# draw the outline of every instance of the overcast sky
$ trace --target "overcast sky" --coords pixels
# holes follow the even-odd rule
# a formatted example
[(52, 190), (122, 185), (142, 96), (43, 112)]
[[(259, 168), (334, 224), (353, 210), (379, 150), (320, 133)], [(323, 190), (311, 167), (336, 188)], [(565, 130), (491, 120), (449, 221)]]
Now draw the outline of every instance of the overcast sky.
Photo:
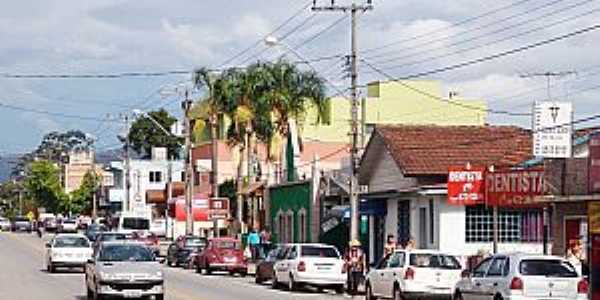
[[(26, 108), (82, 117), (86, 120), (0, 108), (0, 153), (28, 151), (35, 147), (43, 134), (51, 130), (80, 129), (98, 136), (98, 148), (115, 147), (115, 135), (123, 128), (120, 124), (98, 121), (137, 108), (146, 110), (163, 106), (179, 115), (178, 101), (172, 96), (162, 95), (157, 91), (189, 79), (189, 75), (109, 79), (8, 79), (5, 74), (110, 74), (124, 72), (155, 72), (192, 69), (203, 66), (217, 67), (276, 28), (306, 5), (307, 1), (264, 0), (204, 1), (115, 0), (87, 1), (47, 0), (42, 1), (22, 0), (4, 3), (0, 16), (0, 103)], [(522, 0), (518, 1), (460, 0), (451, 1), (373, 0), (375, 9), (359, 17), (360, 56), (390, 76), (403, 77), (451, 66), (534, 44), (596, 25), (600, 12), (600, 1), (580, 0)], [(600, 30), (594, 30), (515, 54), (424, 77), (443, 81), (445, 89), (458, 91), (462, 97), (484, 98), (492, 109), (527, 113), (533, 101), (546, 99), (546, 77), (521, 78), (534, 73), (574, 71), (578, 73), (551, 79), (551, 95), (559, 99), (573, 101), (577, 118), (598, 113), (597, 97), (599, 93), (600, 63), (597, 58), (600, 41)], [(307, 8), (275, 34), (289, 44), (307, 59), (347, 54), (349, 46), (349, 19), (340, 20), (342, 13), (314, 13)], [(268, 48), (260, 44), (227, 65), (240, 66), (259, 59), (272, 60), (284, 55), (293, 61), (297, 59), (282, 48)], [(348, 80), (343, 78), (342, 60), (329, 58), (313, 65), (341, 90), (347, 88)], [(489, 121), (494, 124), (514, 124), (528, 127), (531, 119), (490, 114)], [(360, 83), (386, 78), (362, 63)], [(308, 39), (329, 26), (329, 29), (307, 43)], [(339, 5), (351, 2), (338, 0)]]

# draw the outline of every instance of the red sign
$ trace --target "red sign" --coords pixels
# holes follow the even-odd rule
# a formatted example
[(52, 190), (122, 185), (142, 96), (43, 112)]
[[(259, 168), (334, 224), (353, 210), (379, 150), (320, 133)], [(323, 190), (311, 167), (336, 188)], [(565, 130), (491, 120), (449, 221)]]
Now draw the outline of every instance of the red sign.
[(211, 220), (222, 219), (228, 219), (229, 217), (229, 199), (227, 198), (211, 198), (209, 202), (209, 208), (210, 206), (209, 215), (209, 219)]
[(484, 181), (485, 167), (449, 167), (448, 184), (448, 203), (452, 205), (471, 205), (483, 203), (484, 199)]
[(537, 199), (547, 193), (547, 185), (544, 176), (544, 171), (539, 169), (533, 170), (505, 170), (485, 173), (486, 183), (485, 188), (486, 200), (486, 204), (492, 206), (529, 206), (539, 204)]
[(600, 134), (591, 136), (589, 143), (589, 154), (588, 158), (589, 164), (589, 177), (588, 189), (590, 194), (596, 193), (600, 193)]
[[(208, 199), (196, 199), (198, 198), (192, 200), (192, 213), (194, 221), (209, 221), (209, 203)], [(175, 201), (175, 216), (178, 221), (186, 221), (186, 208), (185, 199), (180, 198)]]

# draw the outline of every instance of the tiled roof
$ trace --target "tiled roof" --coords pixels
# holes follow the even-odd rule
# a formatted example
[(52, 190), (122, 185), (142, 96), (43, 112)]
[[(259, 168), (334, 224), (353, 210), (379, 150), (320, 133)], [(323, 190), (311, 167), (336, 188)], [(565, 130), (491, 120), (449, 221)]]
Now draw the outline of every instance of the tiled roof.
[(430, 125), (422, 126), (410, 125), (390, 126), (377, 126), (376, 131), (383, 139), (387, 149), (397, 164), (406, 175), (442, 175), (447, 173), (450, 166), (464, 165), (468, 162), (472, 165), (479, 165), (512, 166), (522, 162), (532, 157), (532, 139), (530, 131), (512, 126), (436, 126)]

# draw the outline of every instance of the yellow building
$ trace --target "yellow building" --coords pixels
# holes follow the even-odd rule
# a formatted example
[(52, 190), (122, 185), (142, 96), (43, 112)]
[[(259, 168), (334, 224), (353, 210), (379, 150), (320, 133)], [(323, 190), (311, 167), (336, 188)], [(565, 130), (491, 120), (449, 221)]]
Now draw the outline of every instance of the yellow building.
[[(456, 96), (449, 99), (448, 95), (442, 95), (442, 86), (439, 81), (424, 81), (380, 82), (369, 83), (366, 101), (366, 111), (367, 135), (375, 124), (402, 124), (423, 125), (427, 124), (444, 125), (484, 125), (487, 117), (485, 100), (472, 100), (462, 99)], [(348, 98), (337, 97), (330, 100), (330, 124), (315, 125), (316, 115), (314, 109), (309, 113), (303, 127), (302, 138), (332, 142), (348, 142), (350, 129), (350, 102)], [(359, 107), (359, 119), (361, 114)]]

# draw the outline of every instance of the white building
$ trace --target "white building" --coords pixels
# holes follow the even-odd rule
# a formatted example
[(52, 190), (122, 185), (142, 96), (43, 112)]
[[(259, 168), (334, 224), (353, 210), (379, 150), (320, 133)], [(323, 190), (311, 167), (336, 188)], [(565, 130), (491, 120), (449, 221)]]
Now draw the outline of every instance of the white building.
[[(493, 235), (492, 210), (483, 206), (454, 206), (447, 203), (447, 175), (449, 166), (464, 166), (468, 163), (475, 166), (513, 166), (531, 158), (531, 133), (519, 128), (508, 126), (379, 126), (375, 130), (367, 146), (361, 162), (359, 181), (369, 192), (362, 195), (361, 211), (362, 217), (369, 225), (368, 242), (371, 262), (381, 256), (384, 241), (388, 235), (393, 235), (400, 241), (413, 238), (419, 248), (437, 249), (462, 257), (474, 255), (481, 251), (491, 252)], [(520, 251), (542, 253), (542, 209), (499, 209), (499, 251)]]

